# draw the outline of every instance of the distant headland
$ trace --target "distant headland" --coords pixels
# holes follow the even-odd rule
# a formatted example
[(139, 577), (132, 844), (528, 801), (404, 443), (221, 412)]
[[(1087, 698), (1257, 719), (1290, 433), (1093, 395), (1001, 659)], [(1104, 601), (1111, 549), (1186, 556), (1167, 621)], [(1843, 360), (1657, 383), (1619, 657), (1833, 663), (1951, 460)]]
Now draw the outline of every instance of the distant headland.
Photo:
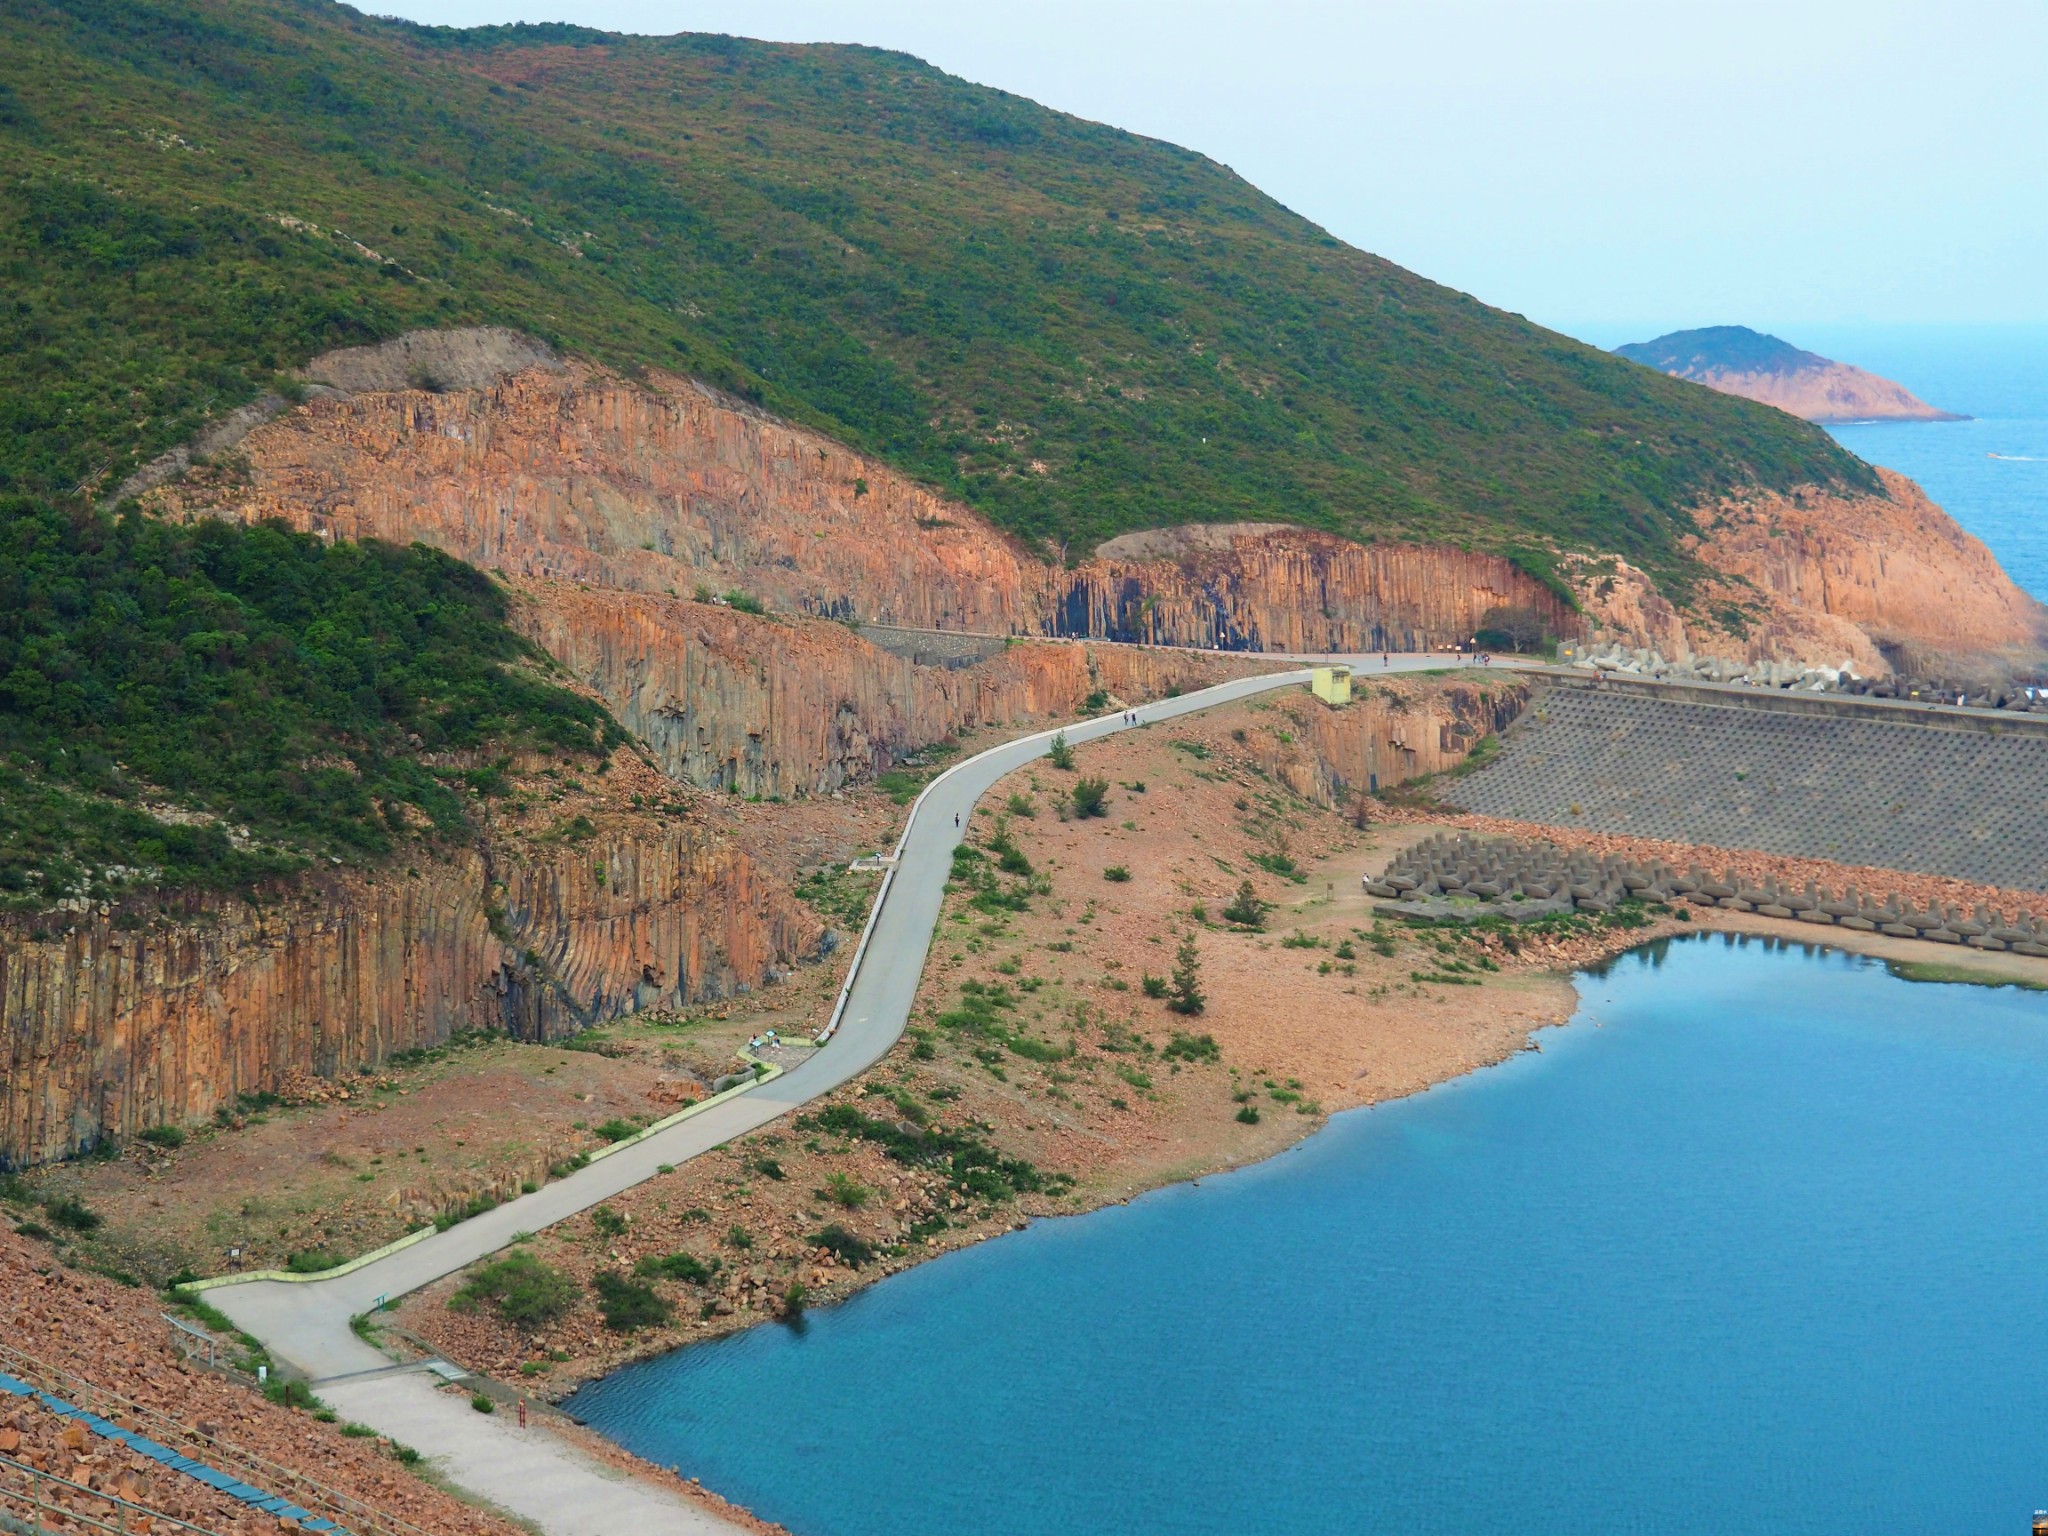
[(1651, 341), (1615, 347), (1616, 354), (1671, 375), (1700, 383), (1719, 391), (1762, 402), (1816, 423), (1881, 420), (1894, 421), (1955, 421), (1969, 418), (1929, 406), (1900, 385), (1857, 368), (1795, 347), (1781, 339), (1741, 326), (1716, 326), (1670, 333)]

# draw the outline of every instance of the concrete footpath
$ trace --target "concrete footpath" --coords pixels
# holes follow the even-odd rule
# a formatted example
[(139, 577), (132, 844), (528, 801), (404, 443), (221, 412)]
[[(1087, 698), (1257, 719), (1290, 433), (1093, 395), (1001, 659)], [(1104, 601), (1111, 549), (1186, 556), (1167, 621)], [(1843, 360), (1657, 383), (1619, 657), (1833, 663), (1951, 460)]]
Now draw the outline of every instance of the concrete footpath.
[[(977, 800), (1001, 777), (1045, 753), (1059, 729), (1076, 745), (1134, 727), (1120, 713), (1032, 734), (976, 755), (941, 773), (920, 796), (895, 850), (895, 865), (872, 913), (830, 1042), (795, 1069), (613, 1153), (570, 1176), (341, 1275), (304, 1281), (256, 1280), (211, 1288), (206, 1297), (344, 1415), (421, 1450), (451, 1483), (524, 1519), (549, 1536), (665, 1535), (737, 1530), (672, 1491), (630, 1479), (538, 1428), (521, 1432), (501, 1414), (481, 1415), (429, 1373), (390, 1374), (391, 1360), (352, 1331), (351, 1319), (442, 1278), (508, 1245), (516, 1234), (544, 1229), (779, 1117), (857, 1076), (883, 1057), (904, 1031), (943, 898), (951, 857)], [(1306, 669), (1246, 677), (1136, 709), (1136, 725), (1160, 722), (1309, 681)], [(1439, 670), (1458, 664), (1442, 656), (1399, 656), (1387, 667), (1376, 656), (1327, 658), (1354, 664), (1363, 675)]]

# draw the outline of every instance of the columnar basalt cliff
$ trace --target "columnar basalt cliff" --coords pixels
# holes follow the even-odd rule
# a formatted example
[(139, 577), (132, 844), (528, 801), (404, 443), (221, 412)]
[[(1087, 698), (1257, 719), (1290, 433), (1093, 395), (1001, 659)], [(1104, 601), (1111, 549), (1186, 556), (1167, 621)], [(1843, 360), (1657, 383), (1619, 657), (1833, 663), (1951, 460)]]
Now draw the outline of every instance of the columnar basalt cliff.
[(1643, 573), (1617, 560), (1574, 560), (1566, 564), (1595, 635), (1653, 647), (1668, 656), (1710, 655), (1739, 660), (1761, 657), (1849, 669), (1868, 677), (1896, 670), (1955, 677), (2039, 671), (2048, 647), (2048, 611), (2015, 586), (1982, 543), (1963, 531), (1910, 480), (1880, 468), (1886, 497), (1745, 495), (1701, 510), (1697, 553), (1719, 576), (1686, 613), (1667, 600)]
[[(737, 588), (781, 611), (994, 634), (1076, 636), (1249, 650), (1425, 649), (1467, 639), (1499, 610), (1525, 610), (1561, 636), (1592, 629), (1660, 649), (1883, 669), (1899, 653), (2026, 666), (2041, 659), (2048, 613), (2017, 590), (1992, 558), (1906, 480), (1887, 475), (1884, 496), (1739, 497), (1702, 510), (1694, 552), (1715, 573), (1684, 612), (1620, 562), (1577, 557), (1582, 615), (1506, 558), (1442, 545), (1365, 545), (1276, 523), (1195, 525), (1115, 538), (1078, 563), (1049, 565), (966, 509), (825, 438), (776, 420), (687, 379), (650, 374), (642, 383), (501, 346), (462, 348), (461, 388), (333, 388), (242, 437), (234, 470), (196, 476), (153, 493), (164, 511), (284, 520), (337, 537), (422, 541), (500, 573), (652, 595)], [(426, 346), (417, 335), (387, 345), (399, 359), (379, 369), (373, 348), (317, 375), (359, 386), (388, 386)]]
[(38, 1163), (155, 1125), (200, 1121), (243, 1093), (277, 1089), (301, 1073), (335, 1078), (466, 1029), (497, 1029), (544, 1040), (645, 1006), (676, 1005), (746, 989), (818, 950), (824, 934), (810, 913), (768, 887), (746, 856), (698, 823), (603, 815), (591, 835), (573, 842), (518, 837), (399, 870), (312, 877), (260, 904), (196, 895), (129, 928), (122, 910), (12, 919), (0, 928), (0, 1013), (8, 1025), (0, 1094), (0, 1167)]
[(651, 751), (666, 774), (690, 784), (773, 798), (827, 792), (882, 770), (911, 750), (975, 725), (1003, 725), (1076, 713), (1093, 692), (1135, 702), (1267, 669), (1278, 663), (1123, 646), (1011, 641), (970, 667), (924, 666), (880, 648), (839, 623), (814, 619), (757, 617), (723, 606), (664, 596), (585, 589), (568, 583), (521, 581), (515, 621), (593, 690)]
[(894, 624), (1009, 634), (1068, 635), (1235, 649), (1412, 649), (1467, 639), (1493, 609), (1534, 607), (1561, 631), (1575, 632), (1575, 617), (1547, 588), (1503, 558), (1438, 546), (1368, 546), (1281, 525), (1225, 525), (1117, 539), (1071, 569), (1045, 564), (975, 515), (834, 442), (774, 420), (684, 379), (651, 376), (643, 386), (573, 363), (512, 372), (483, 388), (327, 395), (253, 430), (239, 442), (247, 477), (214, 475), (157, 493), (165, 509), (283, 520), (337, 537), (426, 542), (488, 569), (650, 594), (737, 587), (781, 610)]
[(1509, 674), (1494, 678), (1463, 674), (1441, 679), (1392, 678), (1376, 683), (1368, 670), (1354, 676), (1354, 701), (1335, 709), (1305, 694), (1273, 698), (1262, 712), (1277, 722), (1272, 727), (1249, 732), (1246, 747), (1260, 767), (1297, 795), (1329, 808), (1346, 809), (1360, 796), (1456, 768), (1485, 740), (1515, 720), (1530, 701), (1530, 685)]

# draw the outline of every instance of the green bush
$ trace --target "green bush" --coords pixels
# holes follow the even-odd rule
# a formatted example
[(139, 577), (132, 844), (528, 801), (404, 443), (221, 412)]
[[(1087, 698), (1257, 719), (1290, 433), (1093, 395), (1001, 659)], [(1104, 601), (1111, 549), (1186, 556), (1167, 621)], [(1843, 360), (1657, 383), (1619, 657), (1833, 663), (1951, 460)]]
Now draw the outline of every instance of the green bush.
[(848, 1210), (858, 1209), (866, 1205), (872, 1197), (872, 1191), (843, 1172), (835, 1171), (828, 1176), (825, 1187), (819, 1193), (821, 1197)]
[(51, 1221), (72, 1232), (85, 1233), (97, 1230), (102, 1224), (102, 1217), (75, 1196), (57, 1196), (43, 1202), (43, 1209)]
[(561, 1319), (574, 1306), (578, 1292), (573, 1279), (522, 1250), (472, 1269), (448, 1303), (454, 1310), (469, 1310), (482, 1303), (494, 1303), (507, 1322), (530, 1331)]
[(185, 1144), (186, 1134), (182, 1128), (172, 1125), (160, 1125), (145, 1128), (137, 1133), (137, 1139), (164, 1150), (177, 1150)]
[(489, 1396), (481, 1392), (475, 1392), (470, 1399), (470, 1405), (474, 1411), (484, 1414), (491, 1414), (495, 1412), (495, 1403)]
[(1049, 743), (1047, 755), (1052, 766), (1061, 770), (1072, 770), (1075, 765), (1075, 754), (1063, 730), (1055, 733)]
[(289, 1255), (285, 1266), (288, 1272), (295, 1274), (318, 1274), (337, 1267), (343, 1262), (342, 1258), (325, 1250), (316, 1249), (296, 1252)]
[(715, 1257), (707, 1260), (686, 1252), (677, 1252), (664, 1256), (647, 1255), (636, 1262), (635, 1273), (643, 1278), (666, 1278), (694, 1284), (708, 1283), (721, 1269), (720, 1261)]
[(1155, 999), (1161, 999), (1167, 995), (1168, 983), (1166, 978), (1147, 973), (1142, 976), (1141, 987), (1144, 997)]
[(592, 1277), (591, 1288), (596, 1296), (605, 1327), (613, 1332), (630, 1332), (669, 1323), (674, 1310), (652, 1287), (611, 1270), (601, 1270)]
[(1241, 883), (1231, 901), (1222, 908), (1221, 915), (1227, 921), (1241, 927), (1262, 928), (1269, 904), (1258, 898), (1251, 883), (1247, 880)]
[(875, 1253), (874, 1247), (840, 1224), (832, 1222), (809, 1238), (813, 1246), (827, 1250), (849, 1267), (860, 1268), (873, 1260)]
[(1208, 1033), (1193, 1035), (1176, 1030), (1160, 1053), (1164, 1060), (1183, 1060), (1193, 1063), (1214, 1063), (1220, 1061), (1221, 1054), (1218, 1042)]
[(1083, 777), (1076, 781), (1071, 790), (1071, 800), (1077, 814), (1083, 818), (1106, 816), (1106, 799), (1109, 786), (1105, 779), (1098, 777)]
[(1103, 872), (1103, 879), (1112, 883), (1122, 883), (1129, 882), (1132, 877), (1129, 868), (1123, 865), (1113, 865), (1105, 868)]
[(1185, 1015), (1195, 1015), (1203, 1011), (1206, 1000), (1199, 983), (1199, 954), (1195, 934), (1185, 933), (1176, 949), (1176, 962), (1171, 979), (1169, 1009)]
[(609, 1143), (615, 1143), (629, 1139), (639, 1133), (641, 1127), (632, 1121), (619, 1118), (614, 1118), (595, 1127), (593, 1133), (601, 1139)]
[(303, 1411), (318, 1411), (324, 1406), (305, 1381), (298, 1379), (286, 1379), (273, 1372), (264, 1385), (263, 1394), (272, 1403)]
[(608, 1205), (600, 1205), (591, 1210), (590, 1217), (593, 1233), (602, 1240), (612, 1240), (623, 1234), (629, 1226), (627, 1217)]
[(1261, 1118), (1259, 1110), (1253, 1104), (1247, 1103), (1241, 1106), (1236, 1113), (1235, 1118), (1238, 1122), (1249, 1124), (1258, 1124)]

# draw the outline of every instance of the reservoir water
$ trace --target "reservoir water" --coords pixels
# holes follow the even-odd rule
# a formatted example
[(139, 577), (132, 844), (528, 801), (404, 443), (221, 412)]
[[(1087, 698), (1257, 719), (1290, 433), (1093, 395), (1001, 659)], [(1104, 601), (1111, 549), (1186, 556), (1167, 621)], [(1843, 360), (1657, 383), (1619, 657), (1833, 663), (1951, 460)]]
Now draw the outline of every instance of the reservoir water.
[(790, 1328), (772, 1325), (625, 1369), (577, 1394), (571, 1409), (612, 1438), (807, 1536), (1123, 1536), (1127, 1533), (1612, 1533), (2018, 1532), (2048, 1488), (2048, 995), (1904, 981), (1856, 956), (1696, 937), (1639, 951), (1580, 981), (1582, 1008), (1535, 1051), (1408, 1099), (1345, 1114), (1289, 1154), (1086, 1216), (1050, 1221), (918, 1267)]

